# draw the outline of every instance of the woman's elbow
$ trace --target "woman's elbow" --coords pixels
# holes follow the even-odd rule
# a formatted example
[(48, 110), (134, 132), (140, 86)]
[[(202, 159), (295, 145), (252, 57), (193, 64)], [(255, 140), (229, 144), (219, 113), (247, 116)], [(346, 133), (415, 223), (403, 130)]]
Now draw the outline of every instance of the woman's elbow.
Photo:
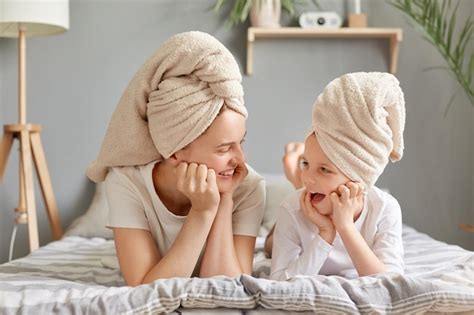
[(144, 284), (148, 284), (154, 281), (152, 280), (154, 279), (149, 279), (148, 275), (146, 274), (142, 276), (138, 275), (129, 275), (125, 276), (124, 274), (124, 280), (126, 285), (131, 287), (135, 287)]
[(133, 287), (135, 287), (145, 283), (139, 280), (135, 280), (135, 279), (133, 280), (125, 280), (125, 282), (126, 286)]

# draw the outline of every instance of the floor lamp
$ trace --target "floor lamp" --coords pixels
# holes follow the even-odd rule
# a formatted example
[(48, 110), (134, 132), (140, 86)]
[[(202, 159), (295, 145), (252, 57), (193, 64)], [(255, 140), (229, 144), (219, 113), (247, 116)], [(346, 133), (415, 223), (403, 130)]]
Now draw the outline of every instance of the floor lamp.
[(40, 36), (58, 34), (66, 31), (69, 27), (69, 0), (37, 0), (33, 1), (17, 0), (0, 0), (0, 37), (18, 37), (18, 109), (19, 119), (18, 123), (5, 125), (0, 150), (0, 178), (2, 180), (14, 140), (18, 139), (20, 148), (19, 159), (19, 205), (15, 210), (17, 214), (16, 219), (16, 224), (28, 224), (28, 229), (30, 252), (39, 247), (39, 242), (33, 181), (33, 166), (36, 169), (52, 232), (53, 238), (58, 240), (62, 235), (63, 231), (60, 225), (59, 216), (40, 136), (41, 125), (27, 123), (26, 114), (26, 36)]

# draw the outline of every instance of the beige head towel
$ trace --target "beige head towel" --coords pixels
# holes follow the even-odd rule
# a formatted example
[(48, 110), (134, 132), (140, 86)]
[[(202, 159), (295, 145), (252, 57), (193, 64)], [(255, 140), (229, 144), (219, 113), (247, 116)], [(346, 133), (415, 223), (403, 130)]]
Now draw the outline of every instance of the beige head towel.
[(90, 179), (96, 182), (104, 181), (109, 167), (142, 165), (158, 159), (167, 158), (193, 141), (207, 129), (216, 117), (224, 104), (247, 118), (247, 111), (244, 105), (240, 70), (232, 54), (216, 39), (210, 35), (200, 32), (187, 32), (176, 35), (165, 41), (155, 54), (140, 68), (126, 88), (111, 119), (98, 158), (88, 167), (87, 174)]
[(349, 179), (364, 183), (368, 189), (374, 184), (388, 163), (388, 159), (394, 162), (402, 158), (404, 146), (403, 141), (403, 134), (405, 123), (405, 105), (404, 96), (397, 79), (392, 74), (375, 72), (369, 73), (362, 72), (346, 74), (330, 82), (318, 97), (313, 107), (313, 116), (312, 127), (323, 150), (329, 158)]

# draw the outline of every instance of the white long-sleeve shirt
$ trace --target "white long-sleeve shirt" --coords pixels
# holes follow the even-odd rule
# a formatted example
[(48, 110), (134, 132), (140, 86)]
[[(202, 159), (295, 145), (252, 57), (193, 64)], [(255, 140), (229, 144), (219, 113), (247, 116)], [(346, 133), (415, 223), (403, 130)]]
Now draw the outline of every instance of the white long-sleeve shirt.
[[(280, 207), (273, 238), (272, 263), (270, 278), (274, 280), (286, 280), (297, 275), (337, 275), (349, 278), (353, 278), (358, 276), (357, 272), (338, 232), (332, 245), (328, 243), (320, 237), (318, 228), (306, 218), (300, 208), (299, 199), (302, 189), (294, 192), (283, 201)], [(401, 210), (396, 198), (374, 186), (368, 192), (362, 213), (355, 223), (357, 229), (374, 253), (384, 264), (387, 272), (403, 273), (404, 263), (403, 259), (402, 226)]]

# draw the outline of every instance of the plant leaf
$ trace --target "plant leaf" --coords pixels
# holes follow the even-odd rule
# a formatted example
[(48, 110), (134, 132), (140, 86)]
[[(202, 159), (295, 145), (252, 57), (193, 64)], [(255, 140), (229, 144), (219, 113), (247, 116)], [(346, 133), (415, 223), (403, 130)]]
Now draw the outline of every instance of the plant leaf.
[[(391, 5), (404, 13), (415, 22), (415, 28), (421, 29), (424, 34), (423, 38), (425, 39), (437, 49), (445, 60), (447, 64), (446, 68), (450, 70), (456, 80), (464, 91), (472, 106), (474, 106), (474, 90), (472, 83), (474, 68), (474, 55), (471, 44), (474, 31), (474, 22), (469, 16), (466, 20), (459, 24), (457, 20), (457, 11), (460, 4), (460, 0), (444, 0), (441, 2), (438, 0), (388, 0)], [(454, 35), (456, 29), (460, 29), (459, 35), (455, 40)], [(465, 60), (467, 54), (470, 58), (466, 68)], [(430, 67), (427, 71), (441, 68), (439, 67)], [(455, 2), (457, 4), (451, 10), (451, 4)], [(455, 98), (452, 97), (447, 110)], [(467, 51), (468, 47), (471, 52)]]

